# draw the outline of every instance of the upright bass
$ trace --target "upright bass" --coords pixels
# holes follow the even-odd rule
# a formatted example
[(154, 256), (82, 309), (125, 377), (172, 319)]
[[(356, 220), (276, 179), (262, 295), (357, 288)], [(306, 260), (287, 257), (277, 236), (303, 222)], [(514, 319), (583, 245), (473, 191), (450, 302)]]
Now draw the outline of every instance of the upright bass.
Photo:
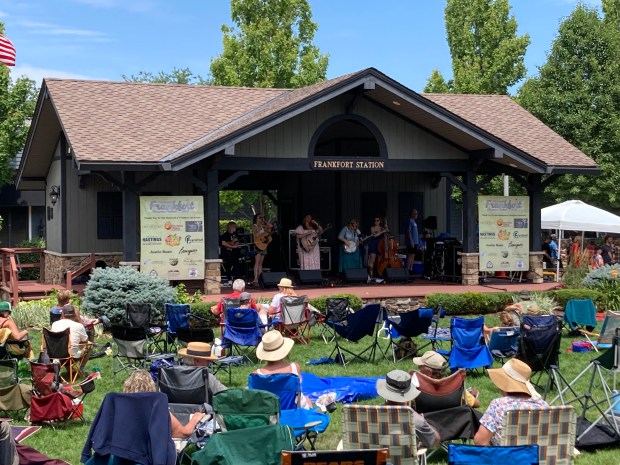
[(398, 248), (398, 242), (389, 234), (389, 230), (387, 226), (387, 217), (384, 220), (385, 229), (384, 238), (378, 243), (378, 250), (379, 254), (376, 267), (378, 276), (382, 276), (386, 268), (402, 268), (403, 266), (402, 262), (396, 255)]

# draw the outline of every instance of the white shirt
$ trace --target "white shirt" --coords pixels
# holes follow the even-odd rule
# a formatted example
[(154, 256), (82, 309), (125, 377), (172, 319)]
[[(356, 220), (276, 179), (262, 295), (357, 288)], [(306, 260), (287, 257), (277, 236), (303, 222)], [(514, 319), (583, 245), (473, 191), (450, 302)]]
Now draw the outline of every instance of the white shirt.
[(82, 324), (69, 319), (62, 319), (52, 323), (51, 330), (54, 332), (61, 332), (68, 328), (70, 329), (70, 337), (71, 353), (73, 357), (79, 357), (81, 354), (81, 346), (79, 345), (88, 341), (88, 336), (85, 328)]

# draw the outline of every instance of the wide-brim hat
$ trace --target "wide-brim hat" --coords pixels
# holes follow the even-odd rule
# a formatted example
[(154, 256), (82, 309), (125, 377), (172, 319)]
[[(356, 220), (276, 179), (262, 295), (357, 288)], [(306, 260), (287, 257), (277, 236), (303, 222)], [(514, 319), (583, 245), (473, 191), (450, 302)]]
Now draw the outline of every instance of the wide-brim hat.
[(294, 344), (294, 340), (282, 336), (281, 332), (274, 330), (270, 330), (262, 336), (262, 340), (259, 344), (256, 351), (256, 355), (258, 359), (266, 361), (278, 361), (284, 359), (290, 352)]
[(376, 385), (377, 393), (383, 398), (388, 401), (397, 402), (408, 402), (413, 400), (421, 393), (417, 388), (418, 382), (417, 377), (409, 375), (409, 374), (401, 370), (393, 370), (388, 373), (385, 379), (378, 380)]
[(198, 342), (189, 342), (187, 348), (182, 348), (178, 350), (178, 354), (183, 357), (189, 357), (198, 359), (209, 360), (215, 360), (219, 358), (212, 354), (212, 349), (210, 343)]
[(277, 286), (279, 287), (292, 288), (293, 288), (293, 285), (291, 280), (287, 278), (281, 278), (281, 279)]
[(432, 369), (439, 370), (444, 369), (447, 364), (445, 358), (438, 353), (434, 351), (427, 351), (420, 357), (413, 357), (413, 363), (419, 366), (426, 366)]
[(491, 381), (502, 391), (509, 393), (520, 393), (528, 395), (534, 398), (541, 398), (530, 381), (531, 373), (531, 369), (527, 364), (520, 360), (515, 359), (511, 359), (504, 364), (501, 368), (487, 370)]

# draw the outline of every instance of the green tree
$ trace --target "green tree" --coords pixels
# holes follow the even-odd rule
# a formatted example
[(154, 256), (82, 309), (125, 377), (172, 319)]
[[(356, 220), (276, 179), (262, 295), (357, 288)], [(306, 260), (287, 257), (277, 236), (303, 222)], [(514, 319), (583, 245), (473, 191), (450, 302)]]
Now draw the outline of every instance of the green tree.
[(550, 127), (597, 162), (601, 170), (601, 176), (570, 175), (564, 176), (545, 191), (553, 201), (559, 201), (574, 198), (616, 210), (620, 209), (620, 195), (617, 187), (620, 180), (618, 165), (620, 161), (620, 63), (620, 30), (610, 22), (603, 21), (596, 10), (580, 5), (573, 12), (560, 26), (558, 35), (553, 44), (546, 63), (540, 68), (539, 76), (527, 80), (518, 93), (520, 103)]
[(237, 27), (222, 26), (223, 38), (223, 53), (211, 61), (210, 69), (213, 85), (288, 88), (298, 88), (325, 80), (329, 56), (321, 54), (312, 41), (318, 26), (312, 19), (311, 9), (307, 0), (231, 0), (231, 16)]
[(122, 77), (124, 81), (131, 82), (165, 83), (180, 84), (205, 84), (209, 83), (205, 79), (198, 75), (194, 75), (192, 71), (188, 68), (177, 69), (175, 66), (172, 71), (168, 73), (161, 71), (156, 74), (150, 73), (152, 72), (141, 71), (136, 75), (127, 76), (123, 74)]
[[(15, 82), (11, 79), (9, 67), (0, 63), (0, 186), (13, 182), (14, 170), (11, 165), (19, 151), (23, 149), (27, 135), (30, 121), (34, 111), (38, 90), (34, 81), (23, 77), (18, 78)], [(0, 33), (4, 33), (4, 24), (0, 22)]]
[(527, 47), (530, 42), (529, 35), (517, 36), (517, 23), (514, 17), (509, 15), (511, 8), (507, 0), (447, 0), (445, 15), (447, 38), (452, 58), (453, 81), (447, 84), (438, 71), (434, 71), (425, 88), (425, 92), (437, 92), (445, 84), (451, 92), (473, 94), (507, 94), (509, 88), (526, 76), (524, 58)]

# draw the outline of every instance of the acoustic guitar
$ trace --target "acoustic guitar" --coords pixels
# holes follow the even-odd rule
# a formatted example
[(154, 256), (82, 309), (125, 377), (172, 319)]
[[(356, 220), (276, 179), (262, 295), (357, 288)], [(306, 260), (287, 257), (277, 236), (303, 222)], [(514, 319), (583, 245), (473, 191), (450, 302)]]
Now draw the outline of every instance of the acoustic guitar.
[(306, 237), (300, 238), (300, 244), (306, 252), (311, 252), (314, 248), (319, 242), (321, 235), (333, 227), (329, 223), (320, 233), (314, 232), (310, 235)]
[(273, 240), (272, 235), (272, 234), (268, 232), (264, 232), (254, 237), (254, 245), (261, 251), (262, 251), (266, 250), (268, 246), (271, 242)]

